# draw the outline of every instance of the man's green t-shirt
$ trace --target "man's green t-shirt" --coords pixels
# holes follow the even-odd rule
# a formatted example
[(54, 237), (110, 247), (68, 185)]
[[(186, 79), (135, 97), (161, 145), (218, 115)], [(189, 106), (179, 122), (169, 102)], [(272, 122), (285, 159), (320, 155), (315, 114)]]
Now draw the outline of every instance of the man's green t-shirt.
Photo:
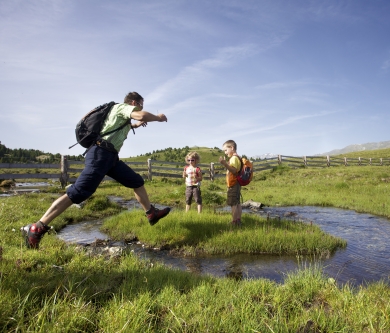
[(113, 106), (104, 123), (102, 128), (101, 133), (107, 132), (115, 129), (127, 122), (128, 125), (117, 131), (113, 133), (103, 136), (103, 139), (113, 144), (118, 153), (123, 145), (123, 144), (126, 139), (131, 128), (130, 126), (131, 114), (134, 111), (136, 111), (137, 107), (129, 105), (125, 103), (121, 103)]

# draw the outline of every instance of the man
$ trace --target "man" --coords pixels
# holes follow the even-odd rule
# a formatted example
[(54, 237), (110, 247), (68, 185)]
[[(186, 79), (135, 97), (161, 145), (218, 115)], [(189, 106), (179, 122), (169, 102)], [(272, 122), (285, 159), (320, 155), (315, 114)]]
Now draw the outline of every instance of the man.
[[(113, 129), (120, 127), (127, 120), (129, 124), (119, 130), (102, 137), (89, 149), (85, 157), (85, 167), (77, 179), (75, 183), (68, 188), (65, 194), (52, 203), (50, 207), (38, 222), (22, 227), (21, 230), (25, 238), (27, 247), (30, 248), (38, 249), (41, 238), (50, 228), (48, 224), (73, 204), (78, 204), (90, 197), (96, 190), (103, 179), (106, 175), (114, 179), (126, 187), (134, 189), (135, 196), (143, 208), (151, 225), (155, 224), (170, 212), (170, 208), (167, 207), (161, 210), (154, 207), (150, 202), (144, 184), (142, 176), (134, 172), (129, 166), (119, 159), (118, 154), (131, 128), (137, 128), (145, 125), (149, 122), (157, 121), (166, 123), (167, 119), (164, 114), (155, 115), (146, 111), (142, 111), (144, 101), (142, 96), (135, 92), (130, 92), (125, 96), (124, 103), (116, 104), (113, 106), (104, 123), (101, 133), (109, 132)], [(130, 124), (131, 119), (137, 120), (137, 124)]]

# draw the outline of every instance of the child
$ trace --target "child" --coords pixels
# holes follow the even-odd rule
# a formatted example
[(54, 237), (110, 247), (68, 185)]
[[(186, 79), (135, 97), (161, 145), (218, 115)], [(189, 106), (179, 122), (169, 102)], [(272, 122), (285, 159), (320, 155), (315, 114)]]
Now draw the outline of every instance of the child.
[(237, 180), (237, 175), (241, 167), (241, 163), (240, 159), (237, 154), (237, 144), (232, 140), (227, 140), (223, 145), (223, 149), (225, 153), (229, 158), (228, 163), (222, 155), (219, 159), (219, 162), (227, 169), (226, 178), (228, 188), (227, 195), (227, 205), (231, 206), (232, 216), (232, 226), (241, 226), (241, 222), (242, 208), (240, 202), (241, 191), (241, 187)]
[(189, 152), (185, 158), (188, 165), (184, 167), (183, 178), (185, 178), (186, 190), (186, 212), (188, 212), (190, 208), (192, 202), (192, 198), (194, 198), (194, 201), (198, 204), (197, 209), (198, 207), (198, 213), (201, 213), (202, 209), (202, 200), (200, 187), (200, 183), (202, 180), (202, 173), (200, 169), (197, 165), (200, 161), (200, 157), (198, 153), (194, 152)]

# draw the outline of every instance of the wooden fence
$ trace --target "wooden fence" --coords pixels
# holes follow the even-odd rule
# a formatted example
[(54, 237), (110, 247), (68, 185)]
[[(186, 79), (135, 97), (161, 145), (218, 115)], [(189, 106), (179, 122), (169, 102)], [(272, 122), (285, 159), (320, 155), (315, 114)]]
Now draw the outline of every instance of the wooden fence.
[[(58, 179), (63, 187), (75, 181), (83, 168), (84, 162), (68, 160), (66, 156), (61, 156), (61, 164), (39, 164), (29, 163), (25, 164), (17, 163), (0, 163), (0, 180), (19, 179)], [(322, 168), (326, 167), (341, 166), (390, 166), (390, 158), (345, 158), (326, 156), (308, 156), (298, 157), (277, 155), (276, 157), (253, 162), (254, 171), (257, 172), (272, 169), (280, 165), (286, 165), (293, 168), (318, 167)], [(185, 163), (162, 161), (148, 159), (146, 162), (124, 162), (128, 165), (135, 171), (141, 174), (145, 179), (152, 180), (154, 176), (172, 178), (182, 178), (182, 174)], [(209, 164), (199, 164), (203, 174), (203, 178), (212, 181), (217, 178), (224, 177), (225, 170), (219, 162), (212, 162)], [(8, 173), (10, 169), (30, 169), (27, 173)], [(105, 177), (104, 180), (113, 180), (109, 177)]]

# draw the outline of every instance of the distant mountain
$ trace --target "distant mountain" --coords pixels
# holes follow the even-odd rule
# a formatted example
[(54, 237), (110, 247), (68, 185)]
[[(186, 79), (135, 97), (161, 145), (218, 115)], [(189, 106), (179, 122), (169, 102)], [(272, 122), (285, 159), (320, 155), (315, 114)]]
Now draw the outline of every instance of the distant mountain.
[(390, 148), (390, 141), (385, 141), (381, 142), (373, 143), (357, 144), (353, 144), (341, 149), (336, 149), (329, 152), (325, 153), (318, 154), (318, 156), (337, 155), (349, 153), (369, 150), (373, 150)]
[(273, 158), (278, 156), (278, 154), (270, 153), (263, 153), (265, 154), (257, 155), (250, 158), (252, 159), (259, 160), (260, 158), (260, 160), (264, 159), (268, 159)]

